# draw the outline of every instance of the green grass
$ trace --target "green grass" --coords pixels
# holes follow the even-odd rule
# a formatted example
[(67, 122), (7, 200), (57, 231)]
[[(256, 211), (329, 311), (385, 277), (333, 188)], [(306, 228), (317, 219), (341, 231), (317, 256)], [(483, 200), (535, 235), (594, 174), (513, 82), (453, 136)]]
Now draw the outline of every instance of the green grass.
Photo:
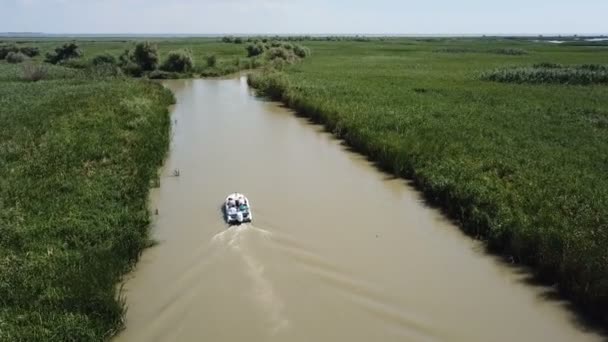
[(126, 79), (90, 79), (79, 77), (34, 82), (14, 81), (15, 67), (0, 63), (0, 341), (97, 341), (108, 338), (121, 327), (123, 310), (115, 285), (136, 260), (144, 247), (148, 244), (147, 231), (149, 221), (147, 198), (150, 182), (154, 179), (168, 147), (170, 122), (167, 107), (173, 100), (172, 95), (158, 84)]
[[(312, 49), (312, 57), (279, 73), (253, 75), (249, 82), (262, 92), (283, 101), (303, 114), (321, 122), (356, 149), (372, 157), (384, 168), (398, 175), (413, 179), (430, 201), (443, 207), (450, 216), (458, 221), (467, 233), (484, 239), (493, 251), (511, 256), (519, 262), (531, 265), (541, 279), (558, 283), (563, 293), (575, 303), (608, 324), (608, 152), (608, 87), (601, 85), (519, 84), (484, 81), (478, 75), (500, 68), (525, 67), (540, 63), (551, 63), (567, 65), (602, 64), (608, 60), (608, 49), (600, 47), (561, 46), (515, 39), (441, 39), (393, 39), (363, 43), (343, 42), (311, 42), (304, 44)], [(514, 54), (492, 54), (485, 51), (526, 51), (526, 55)]]

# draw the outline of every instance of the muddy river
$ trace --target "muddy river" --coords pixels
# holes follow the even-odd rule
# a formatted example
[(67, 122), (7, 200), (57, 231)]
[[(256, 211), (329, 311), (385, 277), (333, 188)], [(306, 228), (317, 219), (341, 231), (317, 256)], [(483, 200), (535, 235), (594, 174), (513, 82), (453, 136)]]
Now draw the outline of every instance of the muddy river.
[[(162, 172), (161, 187), (152, 191), (151, 208), (156, 214), (151, 234), (160, 244), (146, 251), (134, 272), (127, 278), (124, 290), (128, 307), (125, 330), (116, 341), (350, 341), (598, 341), (600, 337), (584, 330), (563, 303), (548, 298), (549, 289), (528, 284), (526, 274), (485, 254), (481, 244), (465, 236), (436, 210), (428, 207), (407, 183), (377, 171), (364, 157), (350, 152), (318, 126), (312, 125), (279, 105), (255, 97), (243, 77), (221, 80), (177, 80), (164, 83), (176, 94), (177, 103), (172, 110), (173, 132), (171, 151)], [(230, 229), (224, 222), (220, 208), (225, 197), (234, 191), (245, 193), (251, 201), (255, 222)]]

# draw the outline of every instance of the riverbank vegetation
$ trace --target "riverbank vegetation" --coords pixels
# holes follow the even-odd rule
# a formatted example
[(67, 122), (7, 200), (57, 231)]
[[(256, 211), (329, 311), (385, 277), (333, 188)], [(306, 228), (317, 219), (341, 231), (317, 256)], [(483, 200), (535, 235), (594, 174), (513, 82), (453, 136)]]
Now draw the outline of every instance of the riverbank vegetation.
[(470, 234), (486, 241), (489, 248), (516, 262), (531, 266), (541, 280), (558, 286), (563, 294), (588, 313), (608, 324), (608, 155), (608, 88), (602, 82), (608, 50), (600, 47), (562, 46), (529, 39), (494, 39), (419, 38), (375, 40), (368, 42), (310, 42), (306, 44), (314, 51), (314, 57), (286, 68), (284, 72), (271, 71), (252, 75), (250, 82), (260, 93), (282, 101), (300, 113), (322, 123), (357, 150), (371, 157), (383, 168), (397, 175), (412, 179), (430, 202), (440, 206)]
[(128, 271), (149, 242), (147, 234), (148, 224), (147, 193), (168, 148), (170, 123), (167, 107), (173, 100), (172, 95), (160, 85), (121, 77), (98, 77), (93, 79), (81, 71), (55, 64), (26, 62), (18, 65), (0, 61), (0, 341), (97, 341), (107, 339), (122, 326), (123, 306), (118, 296), (116, 285), (124, 273)]
[[(42, 63), (80, 70), (87, 74), (114, 76), (124, 75), (129, 77), (157, 79), (178, 78), (209, 77), (222, 76), (244, 70), (254, 69), (271, 64), (277, 68), (294, 63), (311, 54), (309, 49), (294, 42), (265, 38), (227, 38), (223, 39), (182, 39), (170, 40), (162, 39), (150, 41), (122, 40), (102, 40), (98, 41), (78, 40), (67, 41), (57, 40), (11, 40), (0, 43), (0, 58), (16, 64), (28, 61), (34, 64)], [(247, 41), (247, 45), (241, 44)]]

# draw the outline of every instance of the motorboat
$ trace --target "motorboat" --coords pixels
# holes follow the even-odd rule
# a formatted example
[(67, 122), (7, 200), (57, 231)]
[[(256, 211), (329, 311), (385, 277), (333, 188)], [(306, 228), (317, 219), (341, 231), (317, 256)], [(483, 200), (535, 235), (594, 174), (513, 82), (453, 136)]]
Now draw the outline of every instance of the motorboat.
[(252, 214), (250, 202), (246, 196), (240, 193), (234, 193), (226, 197), (224, 205), (224, 210), (225, 216), (227, 223), (232, 224), (239, 224), (247, 222), (252, 222)]

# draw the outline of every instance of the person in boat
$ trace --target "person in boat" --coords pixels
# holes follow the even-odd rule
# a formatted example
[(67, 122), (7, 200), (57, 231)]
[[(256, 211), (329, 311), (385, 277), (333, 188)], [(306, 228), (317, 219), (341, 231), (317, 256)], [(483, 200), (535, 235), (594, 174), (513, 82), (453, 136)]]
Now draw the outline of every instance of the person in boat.
[(230, 207), (234, 207), (236, 206), (235, 202), (233, 198), (229, 198), (228, 201), (228, 206)]

